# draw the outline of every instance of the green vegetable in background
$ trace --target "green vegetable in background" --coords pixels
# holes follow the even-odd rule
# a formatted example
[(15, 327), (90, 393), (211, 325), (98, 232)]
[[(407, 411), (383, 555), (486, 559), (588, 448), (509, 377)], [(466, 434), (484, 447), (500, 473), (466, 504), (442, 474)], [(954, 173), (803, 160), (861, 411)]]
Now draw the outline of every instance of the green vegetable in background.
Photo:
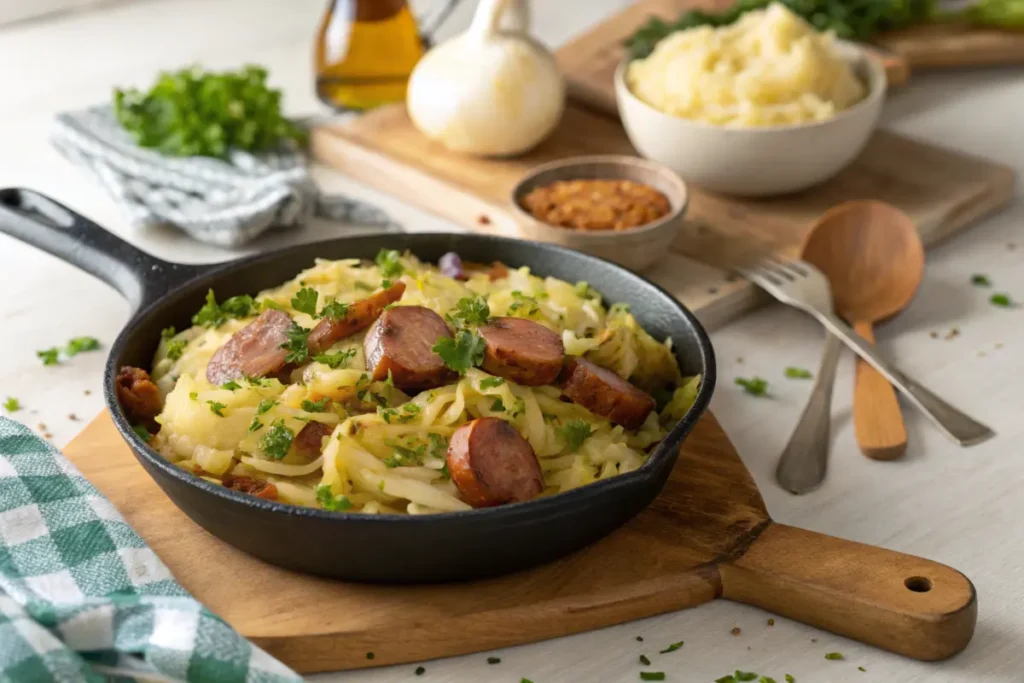
[(1014, 29), (1024, 29), (1024, 0), (978, 0), (964, 10), (960, 17), (972, 24), (993, 26)]
[(175, 72), (162, 72), (148, 92), (135, 89), (114, 89), (113, 108), (118, 120), (140, 146), (153, 149), (170, 156), (204, 156), (225, 158), (231, 149), (259, 152), (269, 151), (286, 142), (305, 143), (305, 131), (281, 115), (281, 92), (266, 86), (267, 70), (254, 66), (247, 66), (238, 71), (210, 72), (196, 66)]

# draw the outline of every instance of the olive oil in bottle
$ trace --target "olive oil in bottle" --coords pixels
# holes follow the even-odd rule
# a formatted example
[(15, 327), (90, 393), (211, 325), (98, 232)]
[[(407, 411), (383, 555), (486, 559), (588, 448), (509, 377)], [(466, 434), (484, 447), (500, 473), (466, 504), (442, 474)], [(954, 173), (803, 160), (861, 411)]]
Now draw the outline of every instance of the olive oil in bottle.
[(330, 0), (317, 33), (315, 51), (316, 89), (320, 99), (337, 110), (366, 110), (385, 104), (404, 101), (408, 79), (414, 67), (425, 51), (416, 22), (405, 0)]

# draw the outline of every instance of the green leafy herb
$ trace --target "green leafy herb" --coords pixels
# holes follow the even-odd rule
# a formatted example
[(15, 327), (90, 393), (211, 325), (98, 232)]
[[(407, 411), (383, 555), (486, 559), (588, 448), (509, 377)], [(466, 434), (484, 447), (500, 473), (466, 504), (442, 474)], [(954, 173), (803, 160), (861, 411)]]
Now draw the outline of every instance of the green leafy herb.
[(866, 672), (866, 668), (862, 666), (858, 666), (857, 669), (861, 672)]
[(839, 660), (843, 660), (844, 656), (838, 652), (830, 652), (825, 655), (825, 659), (834, 661)]
[(331, 299), (325, 303), (320, 315), (325, 318), (333, 320), (342, 320), (346, 318), (349, 308), (348, 304)]
[(493, 376), (482, 379), (479, 384), (480, 390), (485, 390), (502, 386), (505, 382), (504, 378)]
[(345, 350), (329, 354), (318, 354), (313, 357), (314, 361), (328, 365), (331, 369), (335, 369), (347, 367), (348, 363), (357, 354), (357, 349), (350, 348)]
[(353, 506), (349, 499), (345, 495), (336, 496), (333, 494), (330, 485), (322, 484), (316, 488), (316, 498), (323, 509), (330, 511), (344, 511), (352, 508)]
[(293, 321), (287, 333), (288, 341), (280, 346), (288, 351), (285, 359), (287, 363), (291, 363), (300, 364), (306, 361), (308, 357), (308, 338), (311, 330), (303, 327)]
[(616, 303), (611, 305), (609, 309), (609, 314), (626, 314), (630, 313), (631, 309), (630, 305), (625, 303)]
[(643, 671), (639, 673), (640, 680), (647, 681), (664, 681), (666, 677), (665, 672), (649, 672)]
[(171, 360), (176, 360), (180, 359), (189, 342), (185, 339), (181, 339), (179, 340), (170, 340), (166, 341), (166, 356)]
[(758, 679), (758, 683), (776, 683), (775, 679), (767, 676), (762, 676)]
[(264, 299), (256, 303), (260, 311), (271, 310), (275, 310), (283, 312), (287, 312), (286, 308), (279, 304), (269, 299)]
[(584, 299), (589, 298), (592, 291), (587, 281), (580, 281), (575, 284), (574, 291), (577, 296)]
[(490, 665), (495, 665), (500, 663), (501, 659), (500, 658), (491, 656), (492, 657), (487, 657), (487, 663)]
[(1005, 308), (1012, 307), (1014, 304), (1010, 296), (1004, 293), (998, 293), (992, 295), (989, 300), (992, 305)]
[(252, 386), (257, 387), (264, 387), (271, 386), (275, 380), (269, 378), (265, 378), (250, 376), (245, 376), (244, 378), (246, 382)]
[(792, 367), (787, 367), (785, 370), (785, 377), (792, 379), (810, 379), (814, 376), (810, 371), (802, 368)]
[(248, 428), (247, 433), (251, 434), (260, 429), (264, 428), (264, 424), (258, 417), (254, 417), (250, 424)]
[(757, 680), (758, 674), (753, 672), (745, 672), (737, 670), (733, 675), (736, 681), (752, 681)]
[(521, 678), (521, 679), (520, 683), (532, 683), (534, 682), (526, 678)]
[(366, 659), (371, 660), (373, 660), (375, 658), (375, 654), (372, 652), (367, 652), (366, 655)]
[(796, 680), (792, 675), (787, 673), (784, 677), (786, 682), (787, 683), (796, 683)]
[(133, 89), (114, 89), (113, 108), (116, 118), (139, 146), (154, 149), (167, 156), (203, 156), (226, 158), (232, 148), (253, 152), (265, 152), (286, 144), (304, 144), (307, 132), (282, 116), (281, 91), (268, 87), (266, 68), (248, 65), (237, 71), (213, 72), (194, 66), (171, 72), (161, 72), (148, 91)]
[(501, 398), (497, 396), (492, 403), (491, 410), (495, 412), (506, 412), (506, 408)]
[(132, 429), (139, 438), (148, 443), (151, 439), (152, 435), (146, 427), (142, 425), (133, 425)]
[(82, 352), (97, 350), (101, 347), (99, 340), (93, 337), (84, 336), (73, 338), (68, 342), (65, 352), (68, 357), (72, 357)]
[(171, 339), (177, 334), (175, 326), (169, 326), (171, 327), (165, 328), (161, 331), (161, 335), (162, 339), (167, 340)]
[(262, 415), (266, 413), (274, 407), (277, 403), (277, 401), (273, 399), (264, 399), (258, 404), (257, 408), (256, 415)]
[(733, 675), (730, 674), (719, 678), (715, 680), (715, 683), (735, 683), (736, 680)]
[(976, 274), (971, 277), (971, 283), (976, 286), (985, 287), (990, 287), (991, 283), (990, 279), (986, 275), (980, 274)]
[(516, 290), (510, 292), (514, 302), (508, 306), (508, 313), (517, 317), (521, 317), (528, 318), (538, 313), (539, 309), (537, 299), (533, 297), (525, 295), (520, 291)]
[(426, 449), (426, 443), (413, 448), (394, 443), (388, 443), (388, 445), (393, 448), (393, 455), (383, 461), (387, 467), (391, 468), (403, 466), (414, 466), (422, 465)]
[(44, 366), (57, 365), (59, 362), (58, 358), (59, 354), (59, 348), (53, 347), (49, 349), (36, 351), (36, 355), (41, 359)]
[(457, 303), (455, 308), (447, 313), (445, 317), (451, 324), (458, 328), (482, 325), (486, 324), (490, 317), (490, 310), (485, 297), (463, 297)]
[(296, 296), (291, 299), (291, 305), (295, 310), (312, 316), (316, 316), (318, 293), (314, 288), (304, 287), (297, 292)]
[[(382, 280), (381, 287), (383, 289), (389, 289), (393, 284), (391, 280), (386, 278)], [(384, 310), (390, 309), (395, 304), (393, 303), (386, 305)]]
[(301, 409), (307, 412), (316, 413), (320, 413), (325, 412), (331, 400), (329, 397), (324, 397), (318, 401), (304, 400), (301, 403)]
[[(403, 275), (404, 269), (400, 261), (400, 253), (396, 250), (381, 249), (375, 258), (375, 263), (378, 267), (383, 278), (388, 279), (393, 279)], [(385, 284), (386, 289), (390, 284)]]
[(768, 382), (760, 377), (756, 377), (748, 379), (739, 377), (735, 379), (735, 383), (743, 388), (746, 393), (756, 396), (767, 396), (767, 392)]
[(241, 388), (240, 384), (233, 380), (232, 380), (224, 384), (220, 387), (227, 390), (234, 391)]
[(209, 405), (211, 412), (220, 417), (224, 417), (223, 411), (227, 406), (222, 403), (210, 400), (205, 402)]
[(432, 347), (433, 351), (439, 355), (447, 366), (462, 375), (471, 367), (479, 365), (483, 360), (485, 344), (482, 338), (474, 332), (465, 329), (461, 329), (456, 332), (454, 337), (443, 337)]
[(639, 655), (639, 662), (641, 665), (648, 666), (651, 664), (651, 660), (644, 654), (640, 654), (642, 655)]
[(684, 643), (683, 640), (675, 643), (670, 644), (666, 649), (659, 651), (660, 654), (670, 653), (679, 649), (683, 647)]
[[(578, 419), (569, 421), (562, 426), (557, 428), (556, 432), (561, 439), (565, 442), (569, 453), (577, 451), (592, 433), (591, 426), (584, 421)], [(677, 644), (681, 647), (682, 643)]]
[(260, 447), (266, 455), (275, 460), (282, 460), (288, 453), (294, 438), (294, 432), (285, 426), (283, 419), (276, 420), (263, 436), (260, 441)]
[(238, 295), (230, 298), (224, 301), (220, 307), (223, 313), (232, 318), (243, 318), (249, 315), (255, 308), (255, 303), (252, 297), (247, 295)]
[(510, 412), (511, 416), (514, 418), (524, 413), (526, 408), (525, 403), (523, 399), (516, 399)]
[(214, 291), (210, 289), (207, 294), (205, 304), (192, 318), (193, 324), (211, 328), (216, 328), (225, 323), (228, 318), (242, 318), (247, 316), (254, 307), (253, 298), (247, 295), (242, 295), (229, 298), (221, 304), (217, 303)]
[(424, 666), (419, 666), (414, 670), (415, 675), (420, 676), (424, 674), (426, 670)]
[(11, 413), (19, 411), (21, 408), (20, 402), (17, 398), (8, 396), (5, 401), (3, 405), (4, 409), (8, 412)]
[(190, 392), (189, 396), (190, 400), (194, 401), (198, 399), (198, 392)]

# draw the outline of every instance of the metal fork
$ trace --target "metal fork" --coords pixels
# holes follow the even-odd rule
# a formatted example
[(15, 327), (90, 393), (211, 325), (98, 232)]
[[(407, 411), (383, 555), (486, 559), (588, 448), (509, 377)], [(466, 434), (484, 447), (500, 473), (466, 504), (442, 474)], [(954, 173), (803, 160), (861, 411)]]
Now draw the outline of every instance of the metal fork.
[(809, 263), (769, 257), (751, 266), (738, 269), (742, 275), (765, 290), (781, 302), (802, 310), (813, 316), (830, 332), (841, 340), (852, 350), (879, 371), (953, 441), (962, 446), (971, 446), (982, 442), (995, 435), (992, 430), (939, 398), (891, 364), (872, 344), (866, 342), (833, 313), (831, 286), (825, 275)]

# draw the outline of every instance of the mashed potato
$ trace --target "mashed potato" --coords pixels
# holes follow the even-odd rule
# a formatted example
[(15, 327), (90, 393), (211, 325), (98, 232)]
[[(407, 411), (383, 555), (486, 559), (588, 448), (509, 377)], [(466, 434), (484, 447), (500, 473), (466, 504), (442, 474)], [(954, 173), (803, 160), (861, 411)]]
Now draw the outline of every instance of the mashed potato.
[(866, 89), (849, 63), (840, 56), (831, 33), (822, 34), (784, 6), (776, 3), (763, 10), (746, 13), (733, 25), (716, 28), (704, 26), (675, 33), (659, 42), (649, 57), (633, 61), (627, 68), (626, 81), (631, 91), (643, 101), (667, 114), (710, 124), (732, 127), (753, 127), (787, 125), (826, 120), (864, 99)]

